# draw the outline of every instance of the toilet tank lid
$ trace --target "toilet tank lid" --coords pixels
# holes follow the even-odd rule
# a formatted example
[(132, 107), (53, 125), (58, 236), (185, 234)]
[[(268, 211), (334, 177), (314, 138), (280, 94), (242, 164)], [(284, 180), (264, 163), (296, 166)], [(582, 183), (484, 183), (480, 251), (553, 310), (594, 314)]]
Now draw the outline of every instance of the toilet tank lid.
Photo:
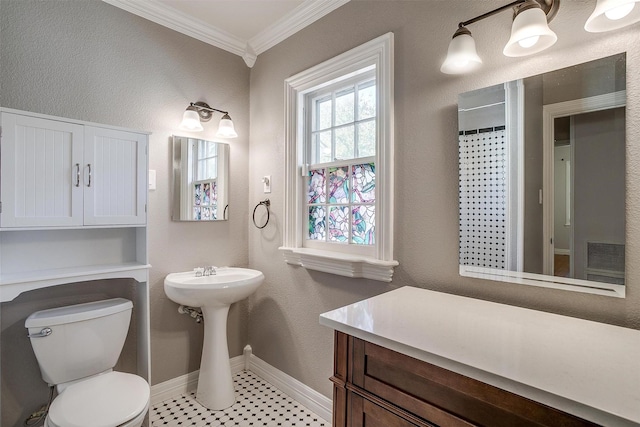
[(26, 328), (51, 326), (82, 321), (101, 317), (132, 309), (133, 305), (131, 301), (123, 298), (115, 298), (111, 299), (48, 309), (35, 312), (26, 319), (25, 324)]

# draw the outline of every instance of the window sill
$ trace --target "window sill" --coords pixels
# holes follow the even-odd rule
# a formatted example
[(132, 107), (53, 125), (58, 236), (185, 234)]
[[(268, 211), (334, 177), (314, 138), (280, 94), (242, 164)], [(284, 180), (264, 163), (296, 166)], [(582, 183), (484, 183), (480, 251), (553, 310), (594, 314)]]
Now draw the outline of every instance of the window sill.
[(352, 278), (364, 278), (386, 282), (391, 282), (395, 266), (400, 264), (396, 261), (383, 261), (373, 258), (313, 249), (303, 248), (298, 248), (280, 247), (279, 250), (283, 253), (284, 259), (288, 264), (301, 266), (307, 269), (319, 271)]

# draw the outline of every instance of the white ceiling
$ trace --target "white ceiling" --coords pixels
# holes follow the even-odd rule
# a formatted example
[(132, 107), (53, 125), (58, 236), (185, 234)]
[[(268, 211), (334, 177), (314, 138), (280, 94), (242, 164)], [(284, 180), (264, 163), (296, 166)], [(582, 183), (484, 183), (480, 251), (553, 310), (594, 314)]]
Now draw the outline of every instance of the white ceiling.
[(154, 22), (241, 56), (249, 67), (253, 66), (258, 55), (314, 22), (350, 0), (102, 0), (108, 3)]

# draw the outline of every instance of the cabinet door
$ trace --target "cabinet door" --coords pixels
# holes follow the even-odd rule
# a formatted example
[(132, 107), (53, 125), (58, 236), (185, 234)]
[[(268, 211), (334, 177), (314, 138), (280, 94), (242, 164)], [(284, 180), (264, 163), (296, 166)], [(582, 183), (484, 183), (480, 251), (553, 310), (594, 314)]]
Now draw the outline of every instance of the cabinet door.
[(71, 226), (82, 225), (82, 188), (80, 176), (83, 154), (83, 126), (59, 121), (32, 117), (9, 113), (2, 113), (2, 124), (0, 194), (2, 205), (0, 220), (0, 227)]
[(85, 161), (83, 165), (84, 185), (84, 225), (133, 225), (146, 224), (147, 175), (147, 136), (143, 134), (86, 126), (85, 131)]

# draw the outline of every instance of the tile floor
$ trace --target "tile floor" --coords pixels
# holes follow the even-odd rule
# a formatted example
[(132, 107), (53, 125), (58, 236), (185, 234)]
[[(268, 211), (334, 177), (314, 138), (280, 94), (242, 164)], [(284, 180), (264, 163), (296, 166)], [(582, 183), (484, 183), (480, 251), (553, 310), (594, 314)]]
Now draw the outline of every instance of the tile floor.
[(251, 372), (243, 371), (234, 375), (234, 385), (236, 397), (236, 403), (223, 411), (211, 411), (200, 405), (195, 399), (195, 392), (184, 394), (164, 401), (153, 406), (150, 413), (151, 427), (182, 426), (215, 426), (234, 427), (257, 426), (275, 427), (279, 426), (286, 427), (330, 427), (330, 423), (324, 420), (273, 386)]

